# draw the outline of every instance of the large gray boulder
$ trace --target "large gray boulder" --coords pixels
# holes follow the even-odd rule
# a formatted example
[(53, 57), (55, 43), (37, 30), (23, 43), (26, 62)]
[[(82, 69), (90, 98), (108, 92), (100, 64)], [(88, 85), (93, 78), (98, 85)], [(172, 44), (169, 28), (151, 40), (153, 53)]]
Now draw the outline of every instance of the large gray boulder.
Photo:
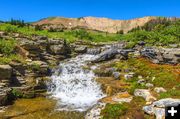
[(164, 119), (165, 117), (165, 107), (168, 106), (176, 106), (180, 104), (180, 99), (164, 98), (166, 99), (162, 99), (154, 102), (150, 105), (146, 106), (143, 107), (144, 112), (145, 112), (150, 115), (155, 115), (156, 117), (156, 119)]
[(97, 56), (94, 61), (91, 62), (98, 63), (96, 62), (106, 61), (111, 59), (115, 57), (116, 55), (117, 53), (118, 55), (118, 51), (115, 49), (110, 49), (106, 50)]
[(157, 99), (153, 96), (152, 95), (150, 92), (150, 90), (146, 89), (135, 89), (134, 94), (136, 96), (142, 97), (148, 102), (150, 102), (155, 100)]
[(12, 72), (12, 67), (8, 65), (0, 65), (0, 80), (4, 80), (5, 79), (9, 80), (11, 78)]

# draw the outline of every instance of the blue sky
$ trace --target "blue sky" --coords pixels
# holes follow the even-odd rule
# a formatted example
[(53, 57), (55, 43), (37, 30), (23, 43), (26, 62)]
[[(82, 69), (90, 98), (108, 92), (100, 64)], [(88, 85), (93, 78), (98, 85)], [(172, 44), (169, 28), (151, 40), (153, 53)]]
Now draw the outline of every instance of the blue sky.
[(17, 19), (22, 19), (26, 21), (36, 21), (42, 18), (51, 17), (49, 16), (71, 17), (78, 17), (89, 16), (102, 17), (106, 17), (114, 19), (129, 19), (146, 16), (171, 16), (180, 17), (180, 0), (1, 0), (0, 3), (0, 20), (8, 20), (12, 18)]

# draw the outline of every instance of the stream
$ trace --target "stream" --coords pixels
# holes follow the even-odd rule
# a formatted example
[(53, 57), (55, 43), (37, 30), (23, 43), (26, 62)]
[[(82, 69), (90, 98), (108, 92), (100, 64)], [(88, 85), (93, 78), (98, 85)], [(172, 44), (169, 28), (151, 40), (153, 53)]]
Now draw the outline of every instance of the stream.
[(94, 70), (95, 66), (91, 66), (90, 68), (86, 68), (89, 62), (95, 58), (95, 56), (93, 55), (89, 55), (85, 54), (87, 55), (80, 55), (67, 61), (60, 63), (59, 67), (56, 69), (55, 73), (51, 76), (52, 80), (53, 81), (49, 84), (49, 88), (48, 94), (49, 92), (52, 96), (51, 97), (57, 100), (57, 108), (58, 110), (75, 111), (85, 111), (90, 108), (97, 103), (98, 100), (105, 96), (102, 92), (101, 89), (100, 85), (94, 80), (95, 76), (95, 75), (92, 70), (93, 68)]
[(48, 97), (39, 97), (31, 99), (19, 99), (15, 101), (13, 105), (9, 106), (5, 111), (5, 113), (0, 113), (0, 118), (19, 119), (36, 119), (34, 118), (41, 119), (84, 119), (85, 115), (89, 109), (95, 105), (98, 101), (100, 99), (106, 96), (102, 92), (100, 84), (99, 84), (94, 80), (95, 76), (95, 75), (92, 70), (96, 68), (96, 66), (89, 66), (88, 63), (95, 58), (95, 55), (80, 55), (76, 57), (66, 60), (60, 63), (51, 77), (51, 82), (47, 83), (48, 87)]

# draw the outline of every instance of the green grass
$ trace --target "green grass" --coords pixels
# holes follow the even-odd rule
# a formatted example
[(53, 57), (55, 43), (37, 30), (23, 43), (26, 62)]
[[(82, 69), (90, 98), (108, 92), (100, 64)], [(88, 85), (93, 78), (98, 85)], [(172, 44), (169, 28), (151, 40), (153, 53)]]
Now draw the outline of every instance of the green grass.
[(17, 61), (22, 63), (26, 63), (25, 62), (24, 58), (21, 58), (23, 57), (17, 54), (11, 54), (11, 55), (0, 57), (0, 62), (1, 66), (3, 64), (8, 64), (12, 61)]
[(128, 33), (126, 34), (114, 34), (101, 32), (95, 31), (85, 30), (81, 29), (71, 30), (65, 30), (62, 32), (49, 32), (46, 30), (36, 30), (32, 27), (24, 26), (26, 27), (20, 27), (5, 23), (0, 24), (0, 31), (15, 32), (23, 34), (28, 36), (32, 36), (33, 34), (46, 36), (52, 38), (66, 39), (69, 42), (73, 42), (77, 40), (83, 40), (95, 42), (103, 42), (122, 41), (127, 41), (128, 43), (127, 48), (129, 48), (133, 47), (136, 43), (140, 41), (144, 41), (147, 42), (147, 45), (163, 45), (167, 46), (169, 44), (179, 44), (180, 42), (180, 33), (179, 35), (180, 29), (180, 20), (175, 22), (170, 23), (167, 25), (162, 24), (158, 24), (154, 25), (151, 31), (143, 30), (139, 29)]
[(119, 119), (119, 117), (125, 114), (128, 109), (128, 106), (125, 104), (108, 104), (104, 107), (106, 108), (102, 110), (101, 113), (101, 115), (104, 117), (101, 119)]
[[(163, 87), (167, 89), (171, 89), (175, 86), (176, 86), (179, 81), (180, 83), (179, 76), (179, 75), (174, 73), (175, 70), (180, 69), (180, 66), (176, 66), (158, 65), (154, 65), (148, 61), (144, 59), (141, 59), (131, 58), (125, 61), (117, 62), (115, 66), (117, 68), (122, 70), (122, 71), (126, 69), (130, 69), (137, 74), (133, 78), (130, 83), (133, 85), (131, 85), (132, 89), (130, 90), (132, 90), (136, 88), (141, 87), (143, 88), (144, 86), (136, 84), (135, 82), (138, 80), (138, 75), (139, 75), (143, 76), (146, 81), (153, 84), (157, 87)], [(155, 78), (156, 79), (152, 80), (154, 76)], [(133, 91), (129, 91), (131, 92)]]
[(180, 89), (171, 89), (166, 92), (162, 93), (161, 92), (158, 98), (160, 99), (167, 98), (179, 98), (180, 96)]
[(19, 55), (15, 53), (15, 47), (17, 43), (16, 42), (14, 39), (7, 40), (3, 39), (0, 39), (0, 54), (4, 55), (0, 57), (0, 64), (7, 64), (11, 62), (12, 61), (18, 61), (23, 63), (24, 61), (24, 59)]
[(10, 40), (0, 39), (0, 53), (5, 55), (9, 55), (9, 54), (13, 53), (16, 43), (15, 40)]

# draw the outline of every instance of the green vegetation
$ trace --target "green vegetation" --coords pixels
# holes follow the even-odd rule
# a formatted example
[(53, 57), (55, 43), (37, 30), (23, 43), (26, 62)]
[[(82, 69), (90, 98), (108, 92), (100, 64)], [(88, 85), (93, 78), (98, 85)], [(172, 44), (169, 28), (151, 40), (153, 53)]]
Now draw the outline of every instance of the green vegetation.
[(74, 42), (76, 40), (85, 40), (95, 42), (102, 42), (121, 41), (126, 41), (129, 43), (127, 47), (128, 48), (133, 47), (136, 43), (140, 41), (144, 41), (147, 42), (147, 45), (166, 45), (176, 43), (178, 44), (180, 41), (180, 33), (179, 35), (180, 29), (180, 20), (179, 20), (172, 22), (168, 21), (164, 21), (155, 23), (151, 22), (142, 27), (138, 27), (134, 29), (133, 29), (128, 33), (123, 35), (123, 31), (119, 31), (117, 34), (113, 34), (95, 31), (85, 30), (81, 29), (69, 30), (64, 30), (61, 32), (54, 32), (56, 31), (51, 32), (51, 30), (41, 30), (40, 26), (30, 27), (28, 26), (20, 27), (17, 25), (5, 23), (0, 24), (0, 31), (15, 32), (30, 36), (34, 34), (39, 35), (47, 36), (52, 38), (56, 38), (65, 39), (70, 42)]
[(15, 46), (15, 40), (10, 40), (0, 39), (0, 53), (6, 55), (11, 55), (9, 54), (13, 53)]
[(13, 88), (12, 93), (15, 98), (22, 98), (23, 97), (23, 93), (15, 89), (14, 90)]
[(23, 21), (25, 20), (18, 20), (12, 19), (8, 22), (5, 22), (11, 24), (11, 25), (15, 25), (19, 27), (25, 27), (23, 26), (28, 25)]
[(28, 67), (29, 70), (38, 71), (40, 70), (40, 65), (36, 63), (34, 63)]
[(2, 56), (0, 56), (0, 64), (7, 64), (12, 61), (14, 60), (18, 61), (23, 62), (23, 58), (19, 55), (15, 53), (16, 41), (12, 39), (8, 40), (2, 39), (0, 39), (0, 54), (2, 54)]
[(179, 98), (180, 96), (180, 89), (171, 89), (166, 92), (162, 93), (160, 93), (159, 99), (168, 98)]
[(105, 108), (105, 110), (104, 108), (101, 112), (102, 117), (103, 115), (103, 119), (119, 119), (119, 117), (125, 114), (128, 109), (127, 105), (125, 104), (107, 104)]
[(131, 84), (130, 85), (129, 92), (132, 94), (136, 88), (146, 88), (143, 84), (139, 84), (136, 82), (140, 79), (138, 79), (138, 75), (140, 75), (148, 82), (154, 84), (155, 87), (163, 87), (169, 90), (168, 92), (167, 93), (163, 93), (159, 96), (162, 98), (163, 97), (169, 97), (174, 96), (172, 97), (178, 96), (178, 97), (180, 96), (179, 91), (172, 90), (172, 92), (170, 89), (174, 88), (179, 89), (179, 86), (176, 85), (180, 83), (180, 78), (177, 71), (177, 73), (174, 72), (179, 69), (180, 69), (180, 66), (159, 65), (155, 65), (144, 59), (139, 59), (131, 58), (125, 61), (117, 62), (115, 65), (115, 67), (122, 70), (123, 71), (126, 69), (132, 69), (132, 72), (135, 72), (136, 75), (130, 81), (126, 81)]

